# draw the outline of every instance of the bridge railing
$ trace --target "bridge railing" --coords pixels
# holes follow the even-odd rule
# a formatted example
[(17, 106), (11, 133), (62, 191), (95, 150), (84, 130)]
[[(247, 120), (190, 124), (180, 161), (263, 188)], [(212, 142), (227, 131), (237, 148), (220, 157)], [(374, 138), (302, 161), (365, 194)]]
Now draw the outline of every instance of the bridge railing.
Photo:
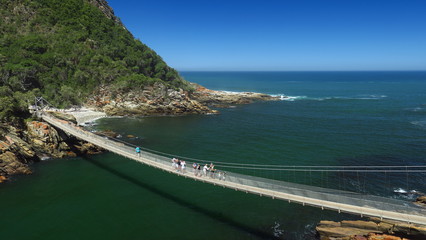
[[(341, 204), (345, 204), (362, 208), (371, 208), (381, 210), (421, 216), (426, 216), (426, 210), (412, 203), (400, 200), (351, 192), (305, 185), (252, 176), (227, 171), (225, 178), (219, 181), (238, 184), (251, 187), (270, 190), (276, 192), (300, 196), (308, 200), (302, 204), (309, 204), (309, 199), (318, 199)], [(43, 119), (69, 133), (90, 142), (134, 160), (155, 166), (160, 166), (164, 169), (170, 169), (171, 173), (178, 171), (172, 167), (172, 162), (170, 156), (164, 156), (146, 151), (141, 150), (140, 157), (136, 154), (134, 146), (119, 142), (109, 138), (92, 133), (65, 121), (61, 121), (47, 114), (42, 114)], [(195, 176), (195, 171), (191, 166), (193, 162), (188, 161), (185, 175)], [(204, 179), (219, 178), (218, 174), (212, 175), (209, 172), (208, 176), (198, 177), (200, 180)], [(410, 223), (410, 218), (406, 220)], [(176, 173), (182, 174), (180, 171)], [(359, 213), (362, 214), (362, 209)]]

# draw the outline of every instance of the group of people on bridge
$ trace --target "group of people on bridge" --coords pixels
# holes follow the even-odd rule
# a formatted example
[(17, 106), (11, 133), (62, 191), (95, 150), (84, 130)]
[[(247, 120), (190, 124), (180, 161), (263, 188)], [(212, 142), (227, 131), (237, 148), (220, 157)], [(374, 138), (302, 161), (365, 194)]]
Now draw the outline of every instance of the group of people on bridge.
[(185, 168), (186, 170), (186, 162), (184, 160), (180, 160), (176, 158), (172, 158), (172, 167), (178, 172), (184, 173), (186, 172)]
[(209, 176), (214, 179), (217, 177), (220, 180), (226, 180), (226, 172), (222, 171), (218, 171), (215, 167), (213, 163), (210, 163), (210, 165), (206, 164), (202, 167), (201, 166), (201, 165), (197, 163), (193, 163), (194, 175), (199, 177), (211, 175)]
[[(216, 169), (213, 163), (202, 165), (197, 163), (193, 163), (192, 168), (193, 166), (194, 175), (200, 177), (206, 176), (204, 177), (210, 176), (210, 178), (222, 180), (226, 180), (226, 172), (224, 171), (220, 171)], [(177, 173), (178, 172), (185, 174), (186, 172), (186, 162), (177, 158), (173, 157), (171, 160), (173, 169), (175, 169)], [(140, 157), (141, 155), (141, 148), (136, 146), (135, 151), (137, 156)]]

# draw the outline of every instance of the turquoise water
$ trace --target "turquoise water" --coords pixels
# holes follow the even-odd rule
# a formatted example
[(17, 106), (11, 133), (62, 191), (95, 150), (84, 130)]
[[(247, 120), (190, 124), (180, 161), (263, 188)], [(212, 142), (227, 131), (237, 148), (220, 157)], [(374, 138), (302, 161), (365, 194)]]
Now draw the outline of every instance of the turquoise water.
[[(291, 96), (287, 101), (263, 102), (220, 109), (221, 115), (170, 117), (120, 118), (101, 119), (95, 129), (111, 129), (123, 135), (123, 140), (148, 148), (177, 155), (219, 162), (300, 165), (426, 165), (426, 72), (265, 72), (182, 72), (184, 78), (212, 89), (231, 91), (252, 91)], [(61, 160), (49, 160), (33, 166), (35, 175), (15, 178), (9, 183), (0, 185), (0, 235), (6, 239), (223, 239), (313, 239), (314, 226), (320, 219), (337, 220), (355, 217), (256, 196), (208, 185), (171, 175), (133, 162), (110, 153), (101, 155)], [(394, 198), (411, 200), (413, 195), (401, 195), (394, 192), (397, 188), (426, 192), (426, 176), (422, 174), (342, 174), (306, 172), (266, 173), (245, 170), (243, 173), (308, 184), (364, 192)], [(138, 138), (127, 138), (128, 133)]]

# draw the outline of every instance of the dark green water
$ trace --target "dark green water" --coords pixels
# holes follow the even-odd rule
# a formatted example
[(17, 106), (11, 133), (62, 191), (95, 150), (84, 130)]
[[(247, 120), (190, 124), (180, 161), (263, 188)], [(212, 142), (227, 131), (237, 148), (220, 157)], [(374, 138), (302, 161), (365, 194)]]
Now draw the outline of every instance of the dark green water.
[[(102, 119), (95, 128), (113, 130), (123, 135), (123, 140), (159, 151), (190, 157), (215, 161), (270, 164), (301, 165), (426, 165), (426, 73), (383, 73), (183, 73), (185, 78), (213, 89), (236, 91), (256, 91), (279, 95), (284, 94), (292, 96), (290, 101), (264, 102), (227, 109), (220, 109), (222, 114), (213, 116), (125, 118)], [(0, 236), (5, 239), (272, 239), (278, 236), (284, 239), (313, 239), (314, 226), (320, 219), (336, 220), (354, 217), (229, 190), (170, 175), (112, 154), (108, 153), (84, 158), (45, 161), (34, 165), (34, 175), (14, 178), (12, 182), (0, 185)], [(293, 172), (277, 174), (242, 171), (244, 173), (320, 186), (361, 191), (393, 198), (409, 199), (415, 196), (397, 194), (393, 191), (398, 188), (426, 192), (425, 175), (383, 174), (356, 175), (352, 174), (298, 173)], [(136, 135), (136, 139), (126, 138), (128, 134)]]

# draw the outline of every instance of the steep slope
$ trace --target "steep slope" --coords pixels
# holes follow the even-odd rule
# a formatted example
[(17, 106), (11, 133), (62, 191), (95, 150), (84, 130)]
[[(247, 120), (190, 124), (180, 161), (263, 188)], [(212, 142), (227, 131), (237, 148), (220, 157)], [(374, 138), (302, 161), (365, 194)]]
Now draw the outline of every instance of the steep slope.
[(112, 92), (119, 92), (142, 89), (155, 83), (160, 83), (167, 88), (190, 90), (190, 85), (180, 77), (178, 73), (167, 65), (155, 52), (132, 36), (124, 27), (108, 5), (106, 1), (100, 0), (0, 0), (0, 118), (12, 120), (21, 117), (25, 117), (28, 100), (32, 100), (34, 95), (41, 95), (55, 105), (64, 107), (74, 104), (83, 104), (99, 85), (108, 86)]

